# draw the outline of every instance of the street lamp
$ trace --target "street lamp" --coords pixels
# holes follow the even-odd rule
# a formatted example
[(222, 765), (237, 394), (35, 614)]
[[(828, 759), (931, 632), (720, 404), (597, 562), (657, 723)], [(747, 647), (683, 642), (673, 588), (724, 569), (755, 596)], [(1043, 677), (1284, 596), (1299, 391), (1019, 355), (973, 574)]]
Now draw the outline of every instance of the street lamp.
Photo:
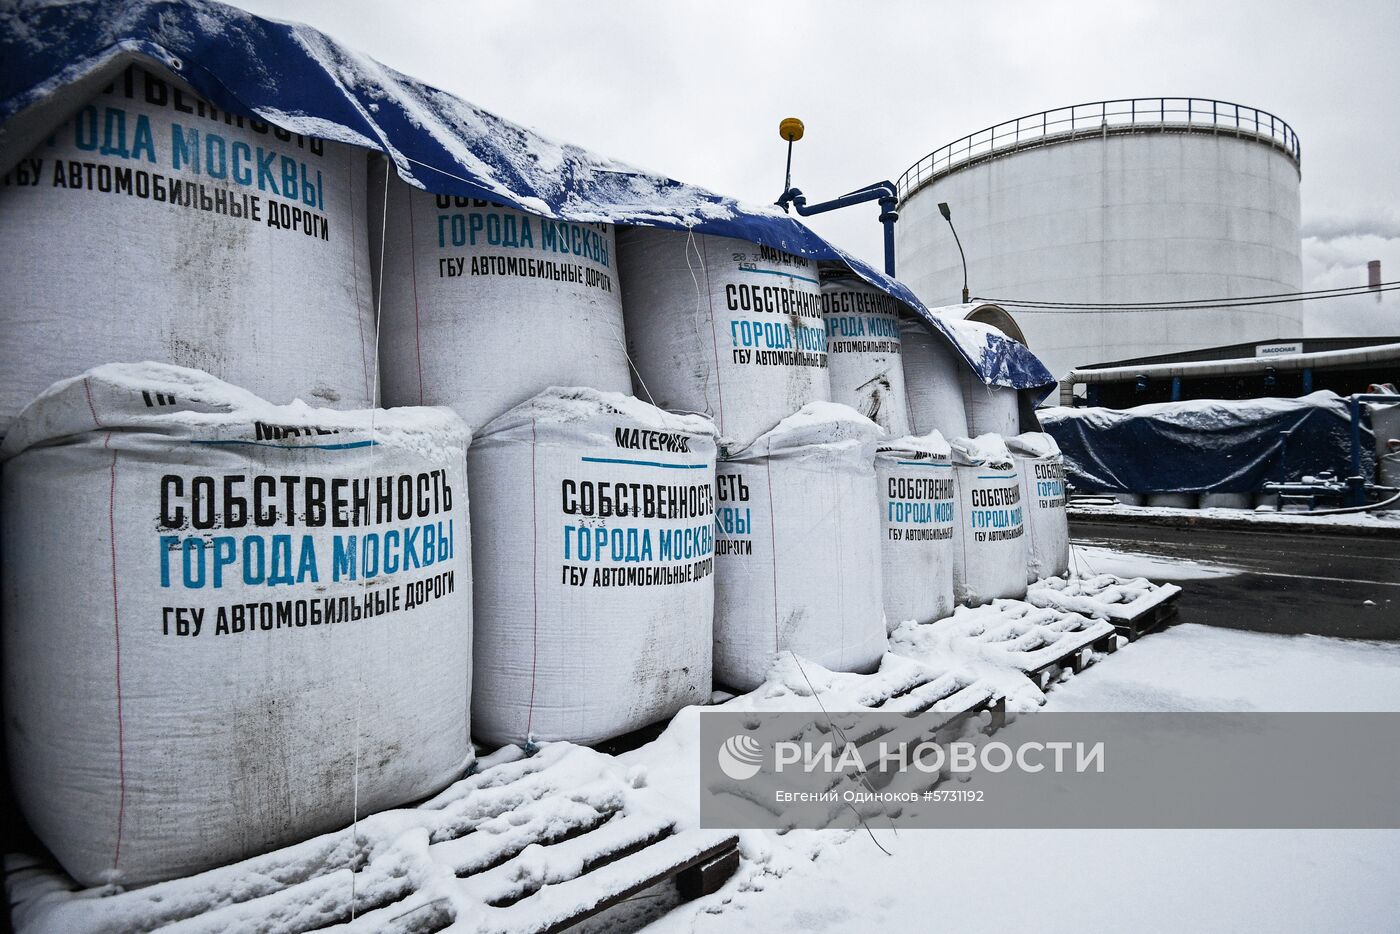
[(965, 255), (955, 228), (952, 222), (950, 209), (948, 203), (944, 202), (938, 204), (939, 211), (952, 230), (961, 258), (964, 276), (964, 282), (962, 290), (962, 301), (965, 305), (970, 302), (970, 296), (967, 279), (967, 268)]

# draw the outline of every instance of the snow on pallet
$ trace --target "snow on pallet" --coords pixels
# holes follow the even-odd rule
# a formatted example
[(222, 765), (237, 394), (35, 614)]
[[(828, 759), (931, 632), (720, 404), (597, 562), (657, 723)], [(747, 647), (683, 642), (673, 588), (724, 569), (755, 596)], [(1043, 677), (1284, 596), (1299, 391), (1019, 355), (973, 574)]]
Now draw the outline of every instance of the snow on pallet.
[(938, 712), (950, 714), (995, 709), (1002, 700), (996, 686), (959, 667), (936, 664), (887, 653), (874, 673), (864, 674), (831, 671), (810, 660), (799, 659), (789, 651), (775, 663), (766, 685), (724, 707), (728, 710), (748, 709), (770, 711), (835, 710), (852, 712), (873, 711), (896, 713)]
[(1182, 591), (1180, 587), (1170, 583), (1159, 585), (1142, 578), (1125, 579), (1106, 574), (1082, 578), (1053, 578), (1041, 581), (1031, 587), (1026, 601), (1038, 607), (1054, 608), (1106, 620), (1130, 641), (1135, 641), (1143, 635), (1164, 625), (1177, 615), (1176, 602)]
[[(832, 672), (814, 661), (788, 653), (777, 660), (764, 686), (726, 702), (720, 709), (727, 711), (808, 712), (814, 716), (810, 728), (820, 733), (838, 732), (842, 742), (854, 745), (869, 762), (877, 758), (877, 743), (921, 742), (930, 738), (928, 718), (911, 717), (896, 724), (852, 715), (865, 713), (940, 714), (944, 717), (935, 734), (941, 739), (969, 734), (990, 734), (1005, 723), (1006, 699), (998, 685), (962, 667), (933, 664), (902, 656), (887, 653), (874, 673)], [(747, 786), (729, 785), (724, 793), (740, 796), (754, 806), (779, 815), (782, 811), (773, 798)], [(844, 802), (833, 805), (829, 816), (832, 826), (862, 813)], [(833, 775), (828, 791), (852, 780), (849, 776)], [(940, 780), (940, 775), (926, 776), (928, 788)]]
[(1117, 631), (1110, 622), (1051, 607), (1038, 607), (1020, 600), (997, 600), (980, 607), (958, 607), (953, 616), (930, 624), (904, 623), (891, 634), (891, 651), (918, 660), (948, 664), (977, 663), (1012, 669), (1025, 675), (1041, 693), (1066, 670), (1077, 673), (1103, 655), (1117, 650)]
[(664, 880), (675, 878), (684, 898), (713, 892), (738, 866), (737, 836), (679, 827), (672, 807), (633, 783), (613, 758), (581, 746), (546, 744), (531, 757), (512, 746), (482, 760), (480, 769), (422, 805), (368, 815), (355, 827), (198, 875), (127, 892), (79, 890), (56, 868), (25, 857), (10, 857), (6, 883), (16, 931), (113, 932), (121, 931), (214, 932), (245, 930), (282, 934), (324, 930), (422, 932), (560, 931)]

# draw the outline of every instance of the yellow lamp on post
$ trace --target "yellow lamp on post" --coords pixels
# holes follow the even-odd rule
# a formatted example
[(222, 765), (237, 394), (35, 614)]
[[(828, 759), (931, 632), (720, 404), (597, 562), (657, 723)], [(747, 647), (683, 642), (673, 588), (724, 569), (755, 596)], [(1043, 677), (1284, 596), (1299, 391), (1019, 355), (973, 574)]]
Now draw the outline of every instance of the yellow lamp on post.
[[(779, 128), (780, 137), (788, 142), (787, 162), (784, 189), (784, 196), (791, 190), (791, 183), (792, 145), (803, 137), (805, 128), (801, 120), (795, 117), (786, 117), (780, 121)], [(780, 199), (780, 203), (786, 212), (789, 207), (784, 199)]]

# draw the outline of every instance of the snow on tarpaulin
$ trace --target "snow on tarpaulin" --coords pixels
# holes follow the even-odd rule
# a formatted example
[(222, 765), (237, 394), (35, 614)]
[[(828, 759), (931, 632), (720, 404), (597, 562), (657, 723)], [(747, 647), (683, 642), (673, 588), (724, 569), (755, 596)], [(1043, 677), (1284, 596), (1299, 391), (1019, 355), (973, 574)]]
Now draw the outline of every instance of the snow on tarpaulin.
[(1054, 378), (1027, 348), (1011, 340), (968, 340), (935, 316), (906, 287), (832, 245), (775, 206), (753, 206), (550, 139), (356, 53), (308, 26), (268, 20), (208, 0), (78, 0), (29, 4), (0, 11), (0, 172), (7, 172), (63, 120), (132, 62), (149, 61), (173, 72), (221, 109), (267, 121), (285, 130), (384, 151), (408, 183), (436, 193), (489, 199), (540, 215), (567, 220), (656, 226), (738, 238), (818, 259), (843, 261), (865, 281), (906, 303), (950, 341), (986, 383), (1028, 389), (1052, 386)]
[[(1082, 491), (1146, 493), (1195, 492), (1254, 492), (1265, 483), (1330, 473), (1343, 478), (1350, 473), (1350, 417), (1347, 401), (1330, 391), (1320, 391), (1298, 398), (1265, 398), (1245, 400), (1195, 400), (1145, 405), (1125, 410), (1055, 407), (1037, 411), (1045, 431), (1054, 438), (1064, 455), (1066, 478)], [(1369, 477), (1375, 468), (1370, 433), (1362, 426), (1362, 473)], [(1283, 432), (1289, 432), (1285, 449)]]

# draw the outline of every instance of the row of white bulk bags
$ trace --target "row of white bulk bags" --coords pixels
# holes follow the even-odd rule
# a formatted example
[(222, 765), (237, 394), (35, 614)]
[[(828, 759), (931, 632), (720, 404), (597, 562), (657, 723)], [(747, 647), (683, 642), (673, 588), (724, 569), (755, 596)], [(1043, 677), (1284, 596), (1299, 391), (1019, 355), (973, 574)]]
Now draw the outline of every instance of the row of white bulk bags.
[(23, 406), (55, 382), (106, 362), (151, 360), (202, 369), (281, 404), (300, 398), (313, 404), (352, 409), (374, 404), (374, 324), (365, 217), (366, 153), (354, 147), (305, 137), (219, 111), (169, 75), (131, 66), (2, 178), (0, 190), (0, 276), (4, 299), (0, 306), (0, 435)]
[(29, 826), (81, 885), (134, 885), (186, 875), (345, 826), (353, 817), (432, 794), (463, 774), (473, 759), (468, 716), (472, 655), (471, 564), (465, 455), (469, 436), (461, 420), (445, 409), (346, 412), (274, 405), (200, 372), (161, 364), (110, 365), (58, 383), (22, 411), (4, 442), (0, 523), (6, 746), (15, 795)]
[(1000, 598), (1019, 599), (1027, 593), (1028, 544), (1025, 532), (1022, 489), (1017, 464), (1000, 436), (986, 434), (975, 439), (956, 439), (951, 442), (952, 461), (957, 482), (958, 507), (954, 538), (954, 596), (959, 604), (978, 605)]
[(934, 334), (928, 325), (910, 318), (901, 321), (902, 352), (905, 374), (905, 383), (912, 432), (918, 436), (937, 431), (947, 438), (959, 438), (968, 436), (967, 412), (964, 402), (962, 373), (968, 365), (944, 337)]
[(790, 652), (836, 671), (872, 671), (887, 647), (882, 607), (880, 525), (873, 460), (880, 428), (850, 408), (832, 403), (811, 403), (742, 449), (727, 454), (718, 465), (714, 645), (714, 676), (718, 684), (745, 691), (762, 685), (779, 653)]
[(1146, 495), (1144, 499), (1145, 505), (1152, 507), (1160, 507), (1190, 509), (1198, 508), (1198, 495), (1194, 493), (1154, 493)]
[(630, 393), (632, 385), (627, 358), (613, 225), (560, 221), (516, 211), (488, 201), (434, 194), (409, 186), (389, 171), (386, 220), (383, 213), (386, 162), (379, 160), (370, 189), (372, 251), (378, 257), (381, 219), (385, 230), (382, 285), (382, 390), (387, 405), (445, 404), (452, 407), (475, 429), (551, 386), (587, 385), (603, 391)]
[(617, 234), (628, 347), (636, 370), (636, 395), (668, 411), (705, 414), (714, 419), (721, 437), (736, 445), (746, 445), (809, 402), (830, 400), (826, 334), (816, 262), (806, 258), (735, 239), (651, 228), (625, 228)]
[(880, 443), (876, 453), (875, 467), (882, 518), (883, 602), (886, 623), (891, 631), (904, 621), (931, 622), (953, 613), (953, 540), (957, 503), (954, 473), (946, 440), (936, 431), (922, 437), (909, 436)]
[(900, 438), (911, 434), (901, 351), (901, 331), (899, 312), (903, 304), (886, 293), (871, 286), (843, 267), (824, 266), (821, 271), (821, 297), (826, 330), (832, 401), (849, 406), (874, 421), (890, 436)]
[(476, 660), (473, 711), (475, 736), (491, 745), (556, 740), (592, 743), (665, 719), (684, 706), (708, 701), (711, 688), (716, 456), (713, 425), (704, 417), (671, 415), (639, 400), (597, 390), (551, 388), (490, 422), (473, 441), (470, 457), (473, 535), (476, 543)]
[(1068, 574), (1070, 549), (1063, 457), (1054, 439), (1048, 433), (1028, 432), (1004, 440), (1013, 457), (1022, 485), (1023, 519), (1027, 531), (1028, 551), (1027, 576), (1030, 583), (1046, 578)]

